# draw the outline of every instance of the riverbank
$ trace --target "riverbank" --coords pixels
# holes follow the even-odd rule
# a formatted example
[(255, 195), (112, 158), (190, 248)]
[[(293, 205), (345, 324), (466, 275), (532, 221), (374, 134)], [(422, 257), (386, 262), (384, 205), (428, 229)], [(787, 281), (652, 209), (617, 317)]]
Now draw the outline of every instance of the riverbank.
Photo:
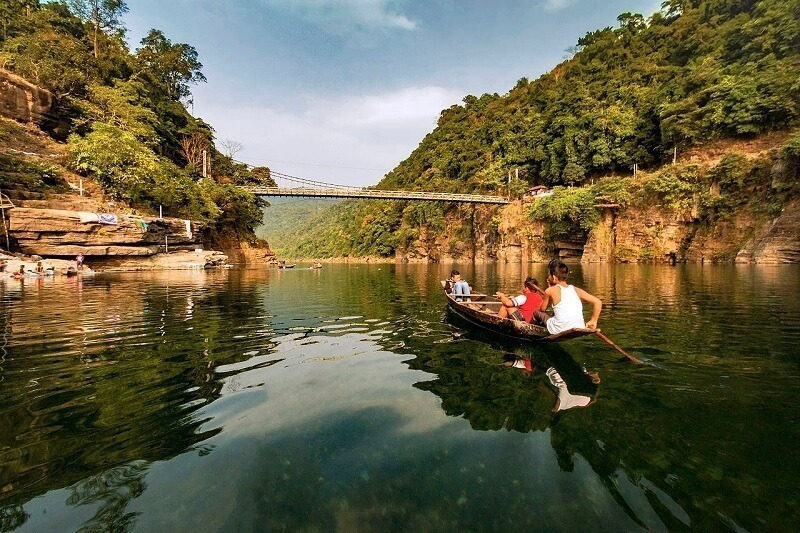
[[(0, 118), (0, 188), (5, 226), (0, 225), (2, 247), (11, 252), (57, 260), (70, 260), (79, 254), (84, 255), (88, 264), (103, 264), (114, 270), (149, 270), (215, 267), (230, 260), (243, 263), (266, 263), (274, 256), (267, 243), (246, 230), (236, 226), (235, 217), (229, 218), (230, 224), (215, 223), (212, 215), (196, 218), (176, 217), (180, 212), (165, 207), (154, 212), (145, 206), (134, 204), (106, 191), (94, 175), (78, 175), (68, 153), (68, 146), (50, 137), (38, 127), (37, 123), (21, 124), (12, 118)], [(216, 198), (225, 209), (233, 208), (228, 194), (221, 194)], [(218, 208), (208, 203), (209, 212), (217, 213)], [(196, 254), (174, 256), (178, 251)], [(0, 86), (0, 95), (6, 94), (8, 89)], [(198, 257), (194, 250), (204, 250)]]
[(555, 187), (548, 196), (523, 195), (505, 206), (480, 206), (402, 202), (359, 201), (343, 202), (322, 212), (309, 209), (307, 218), (292, 204), (293, 216), (302, 222), (288, 231), (269, 221), (282, 217), (282, 205), (272, 206), (260, 233), (269, 239), (279, 254), (289, 256), (328, 255), (331, 262), (484, 263), (533, 263), (546, 261), (555, 256), (573, 262), (596, 263), (744, 263), (767, 264), (800, 263), (800, 131), (779, 131), (752, 139), (712, 141), (681, 154), (676, 163), (639, 171), (635, 175), (606, 174), (587, 179), (581, 187)]
[[(149, 257), (123, 257), (86, 259), (79, 271), (75, 259), (45, 258), (37, 255), (11, 254), (0, 253), (0, 261), (6, 262), (5, 274), (9, 277), (23, 268), (26, 277), (52, 276), (93, 275), (101, 273), (208, 269), (230, 267), (228, 256), (219, 251), (197, 249), (193, 251), (181, 251), (169, 253), (159, 253)], [(44, 272), (38, 273), (40, 263)]]
[[(75, 260), (55, 259), (45, 259), (39, 256), (27, 256), (23, 254), (16, 254), (0, 253), (0, 261), (6, 266), (2, 275), (6, 277), (12, 277), (22, 269), (25, 277), (60, 276), (71, 276), (80, 273), (84, 275), (94, 275), (95, 271), (86, 264), (79, 272)], [(41, 265), (42, 271), (38, 272)]]

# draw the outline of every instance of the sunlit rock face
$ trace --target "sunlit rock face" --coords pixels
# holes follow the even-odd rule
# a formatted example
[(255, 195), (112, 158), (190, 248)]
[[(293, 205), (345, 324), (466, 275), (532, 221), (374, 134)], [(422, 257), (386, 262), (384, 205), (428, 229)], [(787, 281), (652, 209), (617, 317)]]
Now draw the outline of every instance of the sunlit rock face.
[(54, 100), (51, 93), (6, 70), (0, 69), (0, 115), (25, 123), (29, 123), (44, 127), (50, 126), (53, 119), (50, 114)]
[(736, 257), (736, 262), (743, 263), (753, 262), (767, 264), (790, 263), (800, 263), (800, 202), (795, 201), (785, 207), (777, 218), (761, 228), (739, 252)]
[(772, 264), (800, 262), (800, 202), (795, 201), (786, 205), (776, 218), (766, 218), (747, 209), (743, 209), (726, 219), (712, 222), (688, 219), (654, 206), (637, 209), (631, 208), (614, 215), (606, 214), (590, 234), (581, 260), (585, 263), (610, 262), (665, 262), (678, 261), (701, 262), (727, 262)]

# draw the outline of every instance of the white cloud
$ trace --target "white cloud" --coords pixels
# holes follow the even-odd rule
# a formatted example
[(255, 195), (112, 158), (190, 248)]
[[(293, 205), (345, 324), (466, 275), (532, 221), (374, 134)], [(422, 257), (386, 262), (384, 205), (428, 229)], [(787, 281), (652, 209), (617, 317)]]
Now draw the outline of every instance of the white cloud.
[(403, 124), (435, 120), (441, 110), (461, 100), (463, 93), (438, 87), (409, 87), (397, 91), (376, 95), (351, 96), (338, 100), (319, 99), (313, 102), (308, 113), (311, 118), (318, 118), (332, 125), (344, 125), (348, 127), (391, 127)]
[(558, 11), (564, 9), (577, 2), (577, 0), (544, 0), (543, 3), (545, 10), (550, 11)]
[(306, 178), (351, 185), (373, 185), (415, 149), (424, 136), (433, 129), (442, 110), (461, 101), (465, 92), (439, 87), (411, 87), (380, 94), (349, 96), (338, 98), (310, 97), (304, 109), (296, 113), (265, 107), (246, 106), (217, 108), (197, 105), (197, 113), (214, 126), (219, 139), (234, 139), (246, 146), (237, 158), (252, 164), (264, 164), (277, 171)]
[(392, 7), (393, 2), (389, 0), (296, 0), (289, 2), (282, 0), (264, 0), (265, 3), (275, 8), (295, 12), (305, 20), (316, 25), (325, 32), (336, 35), (344, 35), (355, 33), (389, 29), (414, 30), (418, 28), (417, 22), (412, 20)]

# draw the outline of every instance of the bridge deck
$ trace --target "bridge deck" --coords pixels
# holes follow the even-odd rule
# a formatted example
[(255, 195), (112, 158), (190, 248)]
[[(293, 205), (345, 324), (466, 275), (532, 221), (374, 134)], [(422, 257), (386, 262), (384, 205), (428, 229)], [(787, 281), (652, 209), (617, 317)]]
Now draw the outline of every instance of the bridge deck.
[(250, 186), (243, 188), (258, 196), (283, 196), (306, 197), (351, 198), (360, 198), (431, 201), (492, 204), (508, 204), (510, 200), (506, 197), (469, 194), (444, 193), (411, 191), (397, 191), (366, 189), (342, 189), (332, 188), (328, 189), (305, 187), (288, 188), (272, 187), (260, 187)]

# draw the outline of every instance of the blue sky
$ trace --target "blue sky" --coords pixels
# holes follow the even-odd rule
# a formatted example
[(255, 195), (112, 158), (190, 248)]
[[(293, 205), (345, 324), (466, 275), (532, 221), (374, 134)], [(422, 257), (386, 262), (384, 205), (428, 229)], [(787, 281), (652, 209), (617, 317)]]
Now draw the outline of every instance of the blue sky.
[(522, 77), (534, 79), (565, 59), (567, 49), (588, 31), (615, 24), (617, 15), (628, 10), (648, 15), (658, 9), (661, 0), (280, 0), (127, 0), (130, 11), (124, 19), (133, 48), (151, 27), (161, 29), (172, 41), (192, 44), (198, 51), (208, 82), (194, 87), (194, 113), (216, 127), (218, 142), (229, 138), (245, 145), (237, 159), (293, 175), (345, 184), (372, 185), (410, 153), (434, 126), (441, 110), (461, 101), (466, 94), (505, 93)]

